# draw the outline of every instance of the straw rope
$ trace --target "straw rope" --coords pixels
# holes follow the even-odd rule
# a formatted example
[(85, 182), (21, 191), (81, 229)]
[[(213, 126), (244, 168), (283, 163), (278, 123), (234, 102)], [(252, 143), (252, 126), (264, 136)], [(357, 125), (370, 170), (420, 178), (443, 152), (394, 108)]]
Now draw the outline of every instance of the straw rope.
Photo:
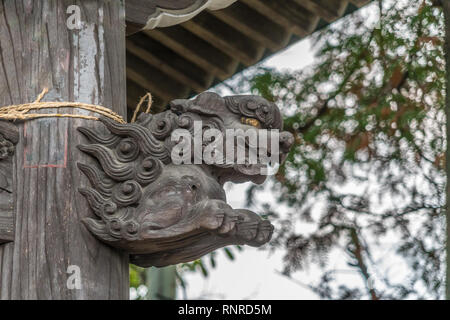
[[(44, 88), (35, 101), (35, 102), (17, 105), (6, 106), (0, 108), (0, 119), (9, 120), (26, 120), (39, 118), (54, 117), (80, 118), (90, 120), (99, 120), (99, 118), (95, 116), (77, 114), (43, 113), (27, 113), (32, 110), (65, 108), (67, 107), (87, 110), (109, 118), (120, 123), (126, 123), (126, 121), (118, 114), (107, 108), (102, 106), (77, 102), (40, 102), (48, 92), (48, 88)], [(150, 93), (148, 93), (142, 97), (135, 110), (131, 122), (134, 122), (141, 107), (147, 98), (147, 102), (148, 100), (146, 113), (150, 112), (152, 104), (152, 97)]]
[(131, 122), (135, 122), (137, 115), (140, 110), (141, 107), (147, 98), (147, 108), (145, 112), (145, 113), (149, 113), (151, 109), (153, 101), (153, 99), (151, 93), (148, 92), (148, 93), (141, 98), (134, 112)]

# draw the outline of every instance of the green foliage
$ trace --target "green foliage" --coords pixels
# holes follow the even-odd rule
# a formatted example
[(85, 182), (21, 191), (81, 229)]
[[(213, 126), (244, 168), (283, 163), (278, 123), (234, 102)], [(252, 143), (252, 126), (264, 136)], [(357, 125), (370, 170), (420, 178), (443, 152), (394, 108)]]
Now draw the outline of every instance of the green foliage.
[[(445, 67), (443, 49), (443, 15), (441, 9), (433, 6), (429, 1), (384, 1), (381, 16), (376, 3), (365, 10), (368, 16), (357, 13), (334, 24), (313, 37), (317, 54), (317, 63), (307, 70), (288, 72), (264, 69), (256, 71), (250, 80), (243, 79), (252, 92), (277, 103), (285, 115), (285, 128), (295, 134), (296, 144), (273, 184), (280, 201), (292, 208), (287, 216), (278, 215), (269, 203), (264, 204), (268, 214), (277, 218), (278, 231), (272, 243), (273, 248), (283, 248), (286, 252), (284, 273), (288, 275), (307, 266), (309, 262), (318, 263), (324, 268), (324, 275), (314, 290), (323, 298), (442, 298), (443, 288), (445, 222), (442, 214), (445, 202), (444, 142), (445, 130), (444, 102), (445, 80)], [(373, 288), (367, 284), (380, 263), (373, 262), (371, 252), (379, 252), (387, 241), (395, 242), (395, 255), (403, 257), (407, 265), (404, 280), (395, 283), (387, 277), (379, 275), (379, 288)], [(333, 250), (343, 250), (350, 266), (360, 273), (367, 287), (366, 292), (340, 284), (331, 270), (327, 269), (329, 256)], [(249, 191), (249, 203), (257, 202), (257, 187)], [(315, 229), (311, 232), (300, 231), (306, 223)]]
[(136, 289), (145, 282), (143, 278), (144, 276), (144, 268), (141, 268), (131, 264), (129, 265), (130, 283), (130, 287)]

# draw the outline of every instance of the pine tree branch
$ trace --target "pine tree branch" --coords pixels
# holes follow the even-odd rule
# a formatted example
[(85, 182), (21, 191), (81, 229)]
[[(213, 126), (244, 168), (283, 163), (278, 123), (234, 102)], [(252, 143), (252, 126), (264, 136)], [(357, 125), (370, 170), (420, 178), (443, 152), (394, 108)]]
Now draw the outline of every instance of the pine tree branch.
[(376, 291), (373, 287), (373, 282), (371, 282), (371, 276), (368, 271), (368, 269), (363, 257), (363, 253), (364, 249), (357, 234), (356, 228), (350, 228), (350, 237), (352, 242), (355, 247), (351, 252), (357, 262), (355, 266), (359, 269), (365, 281), (368, 290), (372, 300), (378, 300), (380, 299)]

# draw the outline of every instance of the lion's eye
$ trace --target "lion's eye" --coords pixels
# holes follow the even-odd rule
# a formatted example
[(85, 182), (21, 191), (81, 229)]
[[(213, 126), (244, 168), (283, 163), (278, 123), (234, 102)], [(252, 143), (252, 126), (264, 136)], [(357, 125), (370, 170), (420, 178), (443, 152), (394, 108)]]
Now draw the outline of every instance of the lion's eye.
[(258, 128), (262, 127), (261, 126), (260, 122), (257, 119), (251, 118), (242, 117), (241, 119), (241, 123), (244, 124), (252, 126)]

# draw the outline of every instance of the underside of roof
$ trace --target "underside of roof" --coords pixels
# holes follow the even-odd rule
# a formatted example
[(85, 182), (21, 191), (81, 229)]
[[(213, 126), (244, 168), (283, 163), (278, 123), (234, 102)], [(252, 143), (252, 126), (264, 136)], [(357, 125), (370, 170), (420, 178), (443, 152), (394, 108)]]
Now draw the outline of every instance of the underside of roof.
[(154, 97), (153, 111), (160, 111), (170, 100), (188, 97), (206, 90), (214, 84), (225, 80), (242, 70), (277, 52), (369, 2), (370, 0), (184, 0), (127, 0), (127, 67), (127, 102), (130, 109), (134, 109), (139, 98), (149, 91)]

